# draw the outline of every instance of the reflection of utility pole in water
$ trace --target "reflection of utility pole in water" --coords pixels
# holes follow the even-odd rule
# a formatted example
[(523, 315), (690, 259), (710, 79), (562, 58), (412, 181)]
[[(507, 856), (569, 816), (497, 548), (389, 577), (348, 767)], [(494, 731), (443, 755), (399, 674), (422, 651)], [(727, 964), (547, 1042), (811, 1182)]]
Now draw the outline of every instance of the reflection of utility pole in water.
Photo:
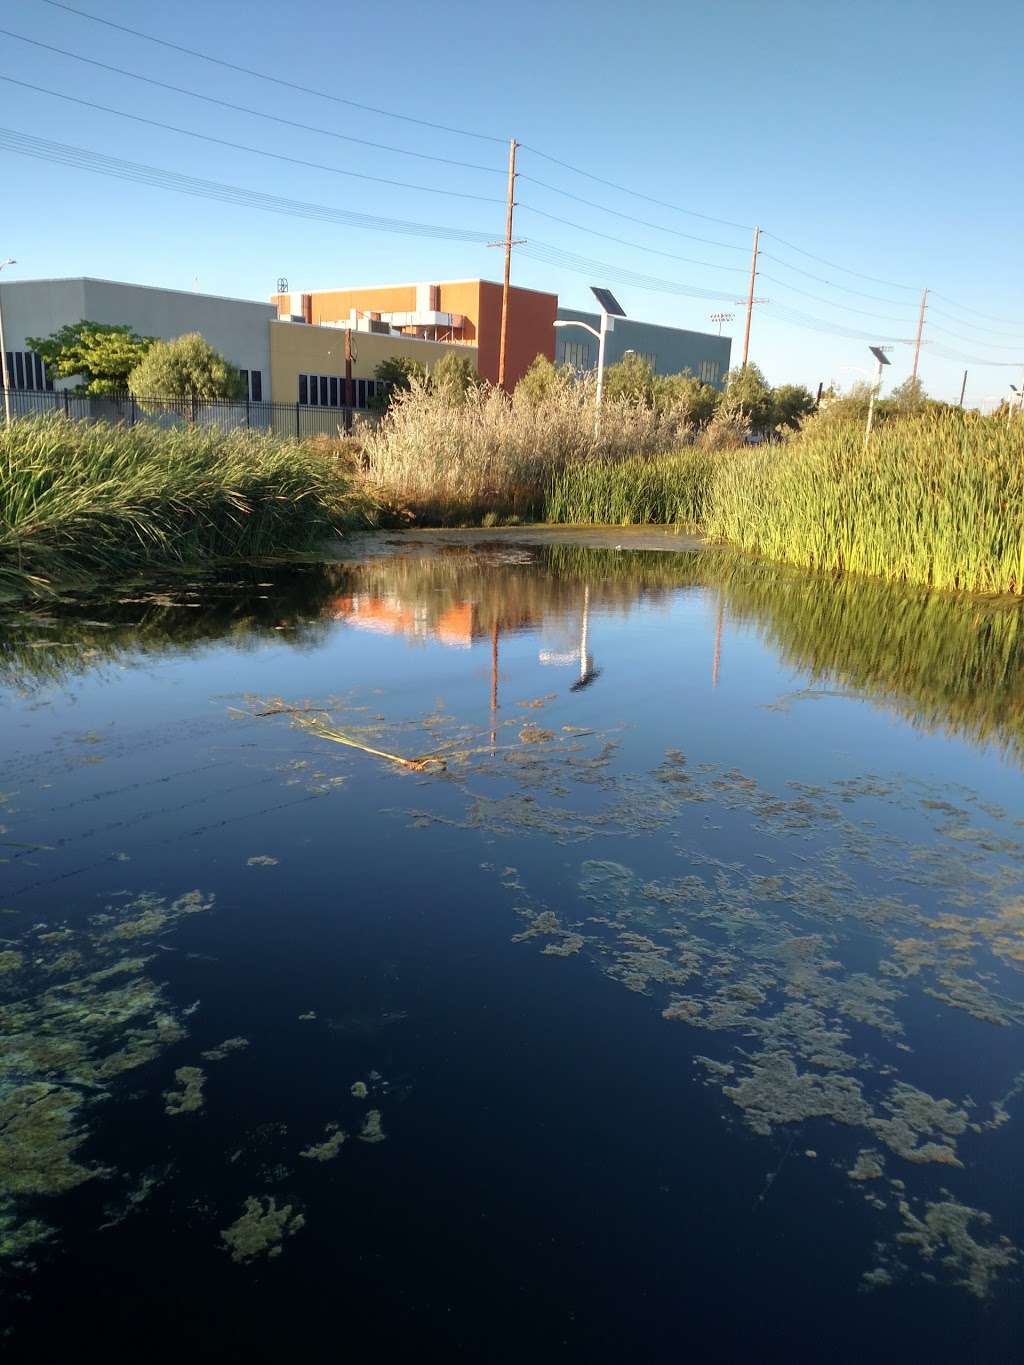
[(589, 624), (589, 585), (585, 585), (580, 630), (580, 641), (578, 649), (565, 652), (548, 650), (542, 650), (539, 654), (539, 662), (544, 665), (563, 665), (579, 661), (580, 670), (578, 679), (572, 684), (570, 690), (576, 693), (588, 686), (600, 676), (601, 670), (595, 666), (588, 652)]
[(491, 686), (490, 701), (491, 723), (491, 740), (492, 750), (496, 743), (496, 715), (498, 707), (498, 675), (499, 653), (499, 625), (496, 619), (492, 627), (491, 640)]
[(718, 596), (712, 678), (712, 686), (715, 690), (718, 684), (720, 668), (722, 635), (724, 616), (724, 596), (720, 589)]

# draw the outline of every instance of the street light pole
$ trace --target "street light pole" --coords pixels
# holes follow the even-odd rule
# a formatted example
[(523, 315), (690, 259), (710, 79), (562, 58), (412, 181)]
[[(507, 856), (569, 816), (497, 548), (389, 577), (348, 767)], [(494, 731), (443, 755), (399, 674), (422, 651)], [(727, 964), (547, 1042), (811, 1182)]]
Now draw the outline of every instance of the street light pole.
[[(12, 420), (10, 398), (10, 378), (7, 363), (3, 324), (2, 293), (0, 293), (0, 381), (3, 387), (4, 403), (5, 425), (10, 425)], [(0, 263), (0, 271), (7, 266), (16, 264), (15, 258), (10, 258)]]
[(880, 393), (882, 384), (883, 366), (890, 364), (885, 352), (889, 348), (873, 346), (869, 348), (877, 361), (877, 377), (876, 382), (871, 391), (864, 441), (864, 449), (867, 449), (873, 423), (874, 410), (876, 398)]

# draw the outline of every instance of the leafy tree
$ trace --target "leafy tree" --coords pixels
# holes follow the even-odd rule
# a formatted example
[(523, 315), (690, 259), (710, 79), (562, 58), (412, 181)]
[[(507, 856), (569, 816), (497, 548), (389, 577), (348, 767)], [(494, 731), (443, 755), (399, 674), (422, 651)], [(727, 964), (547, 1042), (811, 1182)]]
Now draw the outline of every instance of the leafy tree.
[(807, 388), (801, 385), (786, 384), (777, 386), (773, 391), (773, 424), (776, 428), (785, 426), (795, 430), (799, 428), (803, 420), (815, 410), (815, 400)]
[(226, 360), (198, 333), (190, 333), (169, 341), (155, 341), (128, 377), (128, 386), (132, 394), (140, 398), (171, 399), (190, 398), (203, 400), (222, 399), (238, 399), (245, 396), (245, 387), (239, 371)]
[(52, 377), (81, 379), (77, 392), (103, 396), (125, 391), (128, 385), (128, 378), (154, 343), (154, 338), (138, 336), (129, 326), (98, 323), (82, 319), (79, 323), (65, 325), (47, 338), (26, 338), (26, 345), (41, 358)]
[(576, 379), (575, 373), (569, 365), (559, 368), (544, 355), (538, 354), (527, 371), (515, 386), (514, 395), (516, 401), (523, 402), (530, 406), (537, 406), (557, 393), (574, 386)]
[(462, 402), (470, 392), (480, 388), (482, 383), (473, 361), (468, 357), (452, 351), (444, 355), (433, 367), (430, 373), (430, 384), (435, 390), (444, 393), (454, 402)]
[(409, 391), (414, 380), (422, 383), (426, 382), (427, 371), (422, 362), (406, 356), (392, 356), (378, 364), (375, 371), (375, 378), (386, 386), (383, 394), (375, 394), (372, 404), (373, 408), (386, 409), (390, 406), (395, 394)]
[(897, 415), (909, 415), (923, 411), (930, 403), (920, 379), (911, 376), (893, 389), (888, 397), (887, 403), (895, 410)]
[(657, 382), (653, 370), (648, 362), (636, 354), (628, 354), (620, 361), (607, 367), (604, 373), (604, 396), (611, 400), (624, 400), (639, 406), (654, 407)]
[(712, 386), (702, 382), (687, 371), (675, 375), (657, 376), (655, 380), (655, 406), (662, 411), (672, 409), (683, 410), (688, 420), (701, 428), (706, 427), (714, 415), (721, 401), (721, 394)]
[(727, 375), (725, 394), (731, 408), (742, 410), (754, 433), (764, 434), (773, 429), (775, 424), (775, 411), (772, 391), (759, 367), (751, 362), (731, 370)]

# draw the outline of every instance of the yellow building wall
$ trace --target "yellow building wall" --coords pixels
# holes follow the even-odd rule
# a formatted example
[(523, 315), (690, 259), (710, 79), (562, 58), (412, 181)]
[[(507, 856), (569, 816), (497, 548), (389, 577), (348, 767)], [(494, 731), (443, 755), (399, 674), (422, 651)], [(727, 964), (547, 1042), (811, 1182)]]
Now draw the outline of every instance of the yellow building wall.
[[(271, 401), (295, 404), (298, 398), (298, 377), (300, 373), (344, 376), (345, 369), (344, 348), (344, 329), (296, 323), (270, 321), (268, 325), (270, 330), (271, 384)], [(462, 344), (454, 345), (411, 338), (353, 331), (353, 378), (374, 379), (378, 364), (393, 357), (407, 357), (420, 361), (429, 369), (444, 355), (455, 352), (477, 364), (477, 347)]]

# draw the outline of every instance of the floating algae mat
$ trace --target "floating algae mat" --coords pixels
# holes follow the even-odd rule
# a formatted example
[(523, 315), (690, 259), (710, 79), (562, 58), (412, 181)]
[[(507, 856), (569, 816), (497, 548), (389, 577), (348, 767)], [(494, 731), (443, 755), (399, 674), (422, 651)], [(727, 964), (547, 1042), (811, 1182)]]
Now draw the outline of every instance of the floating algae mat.
[(124, 589), (113, 602), (65, 603), (0, 624), (0, 1315), (5, 1361), (53, 1361), (80, 1351), (161, 1359), (334, 1360), (340, 1352), (404, 1358), (431, 1344), (454, 1360), (709, 1361), (1019, 1360), (1024, 1331), (1024, 1197), (1018, 1169), (1024, 1106), (1024, 646), (1019, 607), (815, 579), (723, 557), (520, 543), (505, 531), (478, 545), (471, 534), (390, 536), (347, 564), (258, 567), (240, 577)]

